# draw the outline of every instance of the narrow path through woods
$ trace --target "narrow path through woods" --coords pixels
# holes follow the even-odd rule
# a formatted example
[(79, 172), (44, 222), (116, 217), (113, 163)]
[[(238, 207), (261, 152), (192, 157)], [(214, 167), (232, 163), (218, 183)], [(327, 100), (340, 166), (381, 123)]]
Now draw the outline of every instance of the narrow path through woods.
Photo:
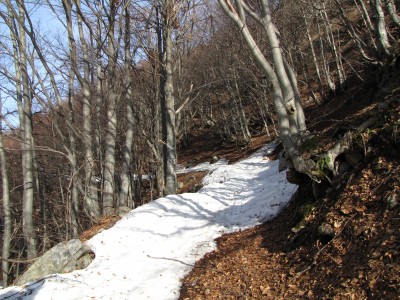
[(76, 271), (72, 273), (53, 276), (41, 281), (21, 287), (12, 287), (1, 291), (0, 296), (6, 299), (170, 299), (179, 298), (180, 281), (196, 262), (207, 253), (215, 249), (215, 239), (224, 234), (249, 228), (266, 221), (276, 215), (288, 202), (297, 187), (286, 181), (285, 173), (277, 173), (277, 162), (263, 159), (268, 147), (264, 147), (246, 159), (231, 165), (222, 165), (204, 179), (205, 186), (197, 193), (187, 193), (165, 197), (135, 209), (109, 229), (101, 232), (88, 241), (96, 255), (95, 259), (87, 269)]

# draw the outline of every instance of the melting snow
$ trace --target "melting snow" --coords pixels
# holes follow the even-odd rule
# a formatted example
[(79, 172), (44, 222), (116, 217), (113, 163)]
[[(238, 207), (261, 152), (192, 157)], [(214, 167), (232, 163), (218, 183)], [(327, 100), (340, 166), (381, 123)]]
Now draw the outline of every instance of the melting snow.
[(182, 278), (190, 271), (194, 263), (207, 253), (215, 249), (215, 239), (225, 233), (229, 233), (254, 226), (274, 217), (288, 202), (297, 187), (286, 181), (285, 173), (278, 173), (278, 161), (263, 160), (263, 155), (273, 147), (269, 144), (250, 157), (230, 166), (224, 160), (211, 165), (198, 166), (190, 170), (214, 170), (204, 178), (204, 186), (199, 192), (168, 196), (142, 206), (132, 211), (108, 230), (103, 231), (88, 241), (97, 257), (88, 268), (70, 273), (52, 275), (21, 287), (10, 287), (0, 291), (0, 299), (156, 299), (165, 300), (178, 298)]

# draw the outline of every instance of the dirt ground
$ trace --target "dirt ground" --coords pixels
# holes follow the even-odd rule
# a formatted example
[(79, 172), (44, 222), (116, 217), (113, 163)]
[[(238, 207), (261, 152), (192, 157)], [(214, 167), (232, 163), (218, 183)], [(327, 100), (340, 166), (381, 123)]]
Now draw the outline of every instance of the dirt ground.
[(330, 145), (341, 127), (352, 128), (379, 111), (380, 121), (360, 135), (359, 146), (369, 152), (357, 166), (343, 176), (337, 189), (330, 189), (327, 195), (316, 201), (313, 195), (310, 180), (305, 180), (290, 203), (275, 219), (251, 229), (222, 236), (217, 241), (218, 249), (206, 255), (195, 266), (190, 274), (182, 280), (181, 299), (400, 299), (400, 174), (399, 170), (400, 136), (398, 127), (400, 123), (400, 85), (398, 80), (378, 91), (363, 87), (344, 94), (319, 107), (310, 107), (307, 112), (309, 127), (323, 145)]
[[(198, 261), (191, 272), (182, 281), (180, 299), (381, 299), (400, 299), (400, 166), (399, 162), (400, 144), (400, 77), (397, 73), (394, 80), (380, 89), (367, 84), (356, 89), (352, 88), (318, 106), (307, 107), (308, 127), (322, 148), (330, 147), (342, 129), (349, 130), (374, 115), (379, 115), (379, 122), (359, 134), (358, 147), (369, 152), (354, 169), (345, 173), (336, 189), (330, 189), (327, 195), (316, 200), (313, 194), (310, 180), (302, 180), (297, 192), (287, 207), (274, 219), (254, 228), (220, 237), (217, 241), (218, 248)], [(202, 129), (194, 132), (192, 145), (179, 151), (179, 164), (184, 165), (191, 163), (209, 161), (215, 155), (233, 162), (247, 156), (273, 139), (262, 134), (254, 137), (251, 144), (244, 148), (239, 148), (232, 144), (222, 146), (212, 130)], [(201, 181), (207, 172), (180, 174), (177, 180), (183, 184), (179, 192), (194, 192), (201, 187)], [(102, 222), (81, 236), (85, 241), (100, 230), (110, 227), (120, 217), (112, 216)]]

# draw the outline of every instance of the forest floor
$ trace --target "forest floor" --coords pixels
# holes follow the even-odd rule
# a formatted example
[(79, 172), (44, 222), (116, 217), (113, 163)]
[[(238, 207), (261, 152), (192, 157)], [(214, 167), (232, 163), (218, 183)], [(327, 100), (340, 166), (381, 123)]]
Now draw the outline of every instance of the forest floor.
[[(287, 207), (274, 219), (256, 227), (239, 232), (225, 235), (217, 239), (217, 249), (205, 255), (182, 281), (180, 299), (400, 299), (400, 101), (400, 71), (393, 71), (390, 80), (379, 87), (367, 82), (353, 86), (319, 105), (310, 106), (305, 110), (309, 129), (316, 139), (319, 148), (328, 149), (342, 132), (354, 128), (372, 116), (378, 116), (379, 120), (355, 137), (354, 145), (367, 153), (357, 166), (343, 175), (339, 188), (331, 190), (324, 196), (315, 200), (309, 179), (303, 182)], [(231, 163), (242, 159), (272, 140), (264, 134), (255, 135), (247, 147), (241, 148), (232, 143), (222, 146), (220, 140), (212, 128), (199, 128), (193, 132), (190, 146), (179, 151), (179, 164), (185, 166), (211, 160), (215, 156), (227, 159)], [(207, 172), (178, 174), (178, 181), (182, 183), (179, 193), (197, 191), (201, 186), (201, 181)], [(119, 217), (105, 219), (81, 236), (85, 241), (103, 228), (109, 228)], [(332, 233), (328, 236), (320, 233), (321, 226), (329, 229)]]
[[(366, 83), (350, 89), (318, 106), (307, 108), (308, 126), (322, 148), (330, 146), (341, 130), (353, 128), (372, 116), (379, 115), (379, 120), (359, 135), (358, 145), (368, 153), (358, 165), (342, 177), (340, 188), (331, 190), (323, 197), (316, 200), (312, 192), (311, 183), (307, 181), (300, 185), (298, 191), (288, 206), (274, 219), (254, 228), (220, 237), (217, 241), (218, 248), (200, 260), (182, 282), (180, 299), (400, 299), (400, 143), (400, 72), (394, 71), (391, 80), (380, 87)], [(258, 136), (252, 142), (250, 152), (265, 143), (267, 138)], [(332, 231), (328, 237), (319, 232), (322, 225)], [(206, 146), (207, 158), (219, 153)], [(194, 149), (199, 153), (203, 153), (200, 143)], [(230, 155), (239, 160), (238, 153)]]

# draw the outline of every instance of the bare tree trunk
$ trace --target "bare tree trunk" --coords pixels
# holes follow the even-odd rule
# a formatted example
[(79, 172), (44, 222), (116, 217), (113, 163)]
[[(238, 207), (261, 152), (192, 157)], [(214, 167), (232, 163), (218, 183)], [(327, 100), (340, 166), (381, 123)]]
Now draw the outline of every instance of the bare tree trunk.
[(330, 72), (329, 65), (326, 59), (326, 57), (324, 45), (324, 40), (323, 42), (320, 26), (318, 22), (317, 24), (318, 30), (320, 37), (320, 47), (321, 55), (323, 63), (323, 69), (326, 81), (328, 86), (331, 91), (335, 91), (336, 90), (336, 86), (333, 80)]
[(164, 194), (175, 194), (177, 186), (176, 177), (176, 166), (177, 162), (176, 145), (175, 112), (175, 102), (173, 80), (173, 61), (172, 52), (173, 48), (172, 39), (172, 27), (176, 17), (175, 6), (175, 0), (165, 0), (162, 5), (162, 17), (161, 21), (162, 41), (161, 87), (161, 103), (162, 123), (163, 145), (164, 171), (165, 185)]
[[(79, 211), (78, 192), (78, 184), (79, 178), (77, 162), (76, 151), (76, 139), (74, 131), (70, 131), (69, 134), (70, 145), (71, 153), (71, 157), (70, 161), (71, 165), (71, 179), (70, 198), (69, 205), (68, 209), (70, 214), (69, 221), (73, 238), (78, 238), (78, 224), (77, 220)], [(73, 85), (74, 77), (72, 69), (71, 70), (69, 76), (68, 96), (69, 114), (70, 123), (73, 124), (75, 123), (74, 116), (74, 104)]]
[(133, 101), (132, 97), (131, 76), (132, 76), (131, 71), (131, 59), (132, 61), (130, 46), (130, 15), (129, 6), (127, 6), (125, 10), (125, 37), (124, 35), (125, 43), (125, 71), (126, 71), (124, 83), (124, 87), (127, 91), (126, 96), (126, 105), (127, 113), (126, 111), (127, 128), (125, 140), (125, 146), (123, 152), (123, 161), (121, 179), (121, 185), (119, 199), (119, 206), (129, 206), (127, 205), (132, 202), (128, 199), (133, 197), (130, 190), (131, 172), (130, 172), (132, 157), (132, 151), (134, 131), (134, 119), (133, 110), (131, 102)]
[(381, 0), (372, 0), (370, 1), (372, 9), (375, 13), (375, 35), (378, 42), (378, 52), (381, 57), (381, 61), (382, 60), (392, 59), (393, 55), (391, 51), (391, 46), (389, 42), (388, 35), (386, 28), (385, 18), (384, 13), (382, 8), (382, 4)]
[[(272, 97), (279, 122), (279, 130), (281, 139), (288, 159), (296, 170), (303, 173), (310, 172), (315, 165), (314, 161), (301, 159), (298, 151), (301, 141), (299, 138), (299, 130), (297, 120), (294, 93), (284, 67), (283, 59), (276, 30), (271, 18), (269, 7), (269, 3), (265, 0), (261, 0), (261, 16), (246, 5), (244, 1), (240, 0), (235, 0), (236, 9), (229, 0), (218, 0), (223, 10), (228, 16), (238, 27), (251, 52), (253, 57), (258, 63), (265, 75), (271, 85)], [(258, 23), (262, 24), (267, 33), (268, 40), (273, 52), (273, 60), (276, 73), (261, 51), (254, 39), (247, 25), (245, 12), (255, 19)]]
[(400, 17), (398, 13), (397, 15), (396, 8), (394, 0), (385, 0), (388, 12), (391, 17), (393, 22), (399, 27), (400, 27)]
[(25, 32), (23, 25), (25, 22), (25, 13), (22, 0), (22, 6), (21, 2), (17, 2), (18, 6), (19, 20), (18, 19), (19, 31), (19, 62), (21, 75), (24, 121), (21, 125), (24, 129), (23, 150), (24, 159), (23, 160), (23, 183), (24, 187), (23, 192), (23, 226), (24, 238), (27, 245), (27, 258), (29, 259), (37, 257), (37, 249), (36, 240), (34, 236), (33, 215), (34, 193), (33, 159), (32, 130), (32, 106), (29, 82), (29, 76), (27, 68), (27, 60), (26, 56), (27, 52), (27, 46)]
[[(340, 17), (344, 23), (346, 29), (359, 51), (363, 58), (367, 61), (374, 64), (378, 63), (377, 59), (373, 57), (372, 57), (367, 53), (367, 49), (368, 51), (370, 47), (368, 47), (364, 41), (360, 38), (346, 14), (339, 0), (334, 0), (335, 3), (338, 8), (340, 13)], [(370, 49), (373, 50), (374, 52), (374, 49)]]
[(37, 256), (36, 243), (33, 234), (33, 204), (34, 198), (33, 183), (34, 179), (33, 174), (32, 134), (31, 111), (31, 101), (29, 89), (29, 83), (27, 67), (27, 48), (25, 32), (23, 28), (25, 20), (23, 8), (21, 6), (24, 2), (18, 2), (18, 11), (15, 11), (10, 1), (7, 1), (8, 13), (8, 18), (4, 19), (9, 28), (13, 46), (13, 55), (15, 70), (15, 81), (17, 97), (17, 103), (20, 126), (20, 133), (22, 156), (23, 192), (22, 207), (23, 205), (23, 216), (22, 214), (24, 240), (27, 247), (27, 254), (28, 258), (33, 258)]
[(108, 44), (107, 53), (108, 61), (106, 85), (108, 92), (107, 126), (105, 139), (104, 172), (103, 209), (103, 214), (108, 215), (114, 213), (114, 198), (115, 182), (114, 178), (115, 170), (115, 152), (117, 128), (117, 119), (116, 112), (117, 96), (115, 83), (117, 56), (117, 52), (114, 33), (117, 8), (112, 2), (110, 5), (108, 34)]
[[(98, 165), (102, 166), (104, 161), (103, 158), (102, 146), (103, 140), (101, 132), (101, 108), (103, 104), (103, 93), (102, 95), (104, 75), (102, 69), (101, 54), (99, 50), (96, 59), (97, 63), (96, 70), (97, 76), (96, 89), (95, 112), (96, 121), (95, 134), (95, 157), (98, 161)], [(101, 166), (98, 171), (101, 184), (102, 185), (104, 178), (104, 174), (103, 169)], [(98, 25), (98, 29), (100, 35), (101, 32), (101, 24), (99, 20)]]
[[(2, 182), (2, 189), (3, 211), (3, 232), (2, 237), (3, 241), (2, 248), (2, 275), (3, 287), (7, 287), (10, 280), (9, 278), (10, 268), (8, 260), (10, 256), (11, 251), (12, 225), (10, 202), (9, 181), (7, 169), (7, 163), (6, 154), (4, 150), (3, 141), (2, 120), (0, 120), (0, 166)], [(1, 93), (0, 96), (0, 112), (2, 109), (2, 104)]]
[(296, 115), (297, 119), (296, 119), (298, 126), (298, 130), (303, 134), (306, 130), (305, 117), (301, 101), (301, 96), (298, 87), (297, 81), (297, 77), (291, 65), (290, 65), (285, 57), (283, 57), (284, 66), (287, 74), (289, 78), (295, 97), (295, 105), (297, 114)]
[(354, 0), (354, 2), (357, 6), (358, 9), (360, 10), (358, 7), (358, 4), (362, 7), (361, 8), (360, 14), (361, 14), (364, 24), (367, 29), (368, 35), (375, 52), (377, 52), (378, 51), (375, 40), (374, 33), (375, 29), (371, 21), (371, 19), (365, 5), (363, 0)]
[[(78, 58), (73, 29), (72, 8), (71, 0), (63, 0), (63, 5), (66, 17), (66, 24), (68, 35), (71, 69), (78, 80), (82, 88), (83, 100), (82, 110), (83, 124), (83, 129), (82, 134), (84, 149), (85, 188), (84, 197), (84, 210), (88, 216), (95, 220), (100, 216), (99, 201), (98, 203), (96, 176), (94, 170), (95, 166), (92, 148), (91, 104), (91, 90), (89, 84), (89, 72), (90, 64), (88, 54), (88, 48), (84, 36), (81, 13), (78, 13), (77, 19), (78, 30), (82, 48), (83, 60), (83, 77), (78, 67)], [(76, 158), (73, 153), (71, 155), (71, 165), (76, 165)], [(82, 12), (81, 11), (80, 4), (80, 0), (75, 1), (78, 12)], [(75, 137), (71, 137), (75, 134), (71, 130), (70, 137), (70, 145), (73, 146), (71, 143)], [(69, 115), (73, 113), (70, 109), (74, 109), (70, 107)], [(70, 122), (72, 122), (74, 118), (70, 117)], [(70, 93), (72, 88), (70, 83)], [(74, 152), (74, 148), (72, 148), (72, 152)]]
[[(93, 151), (93, 141), (92, 118), (91, 110), (92, 92), (89, 84), (90, 82), (90, 64), (87, 44), (84, 35), (82, 21), (82, 16), (78, 13), (78, 29), (83, 55), (83, 66), (84, 70), (83, 77), (81, 80), (83, 96), (83, 107), (82, 111), (83, 117), (83, 137), (85, 164), (85, 185), (87, 190), (84, 196), (85, 210), (95, 221), (100, 215), (100, 208), (98, 196), (97, 179), (96, 181), (95, 159)], [(80, 11), (80, 0), (76, 0), (76, 5)], [(75, 59), (76, 62), (76, 51), (74, 51)]]
[(336, 71), (337, 71), (339, 82), (339, 89), (343, 84), (345, 80), (345, 76), (344, 71), (341, 66), (341, 56), (337, 49), (336, 43), (334, 37), (331, 26), (330, 25), (330, 21), (327, 14), (324, 3), (322, 3), (322, 6), (321, 15), (324, 21), (326, 34), (326, 38), (332, 50), (332, 52), (335, 58)]
[(322, 98), (323, 92), (323, 90), (322, 85), (323, 87), (321, 76), (318, 62), (314, 47), (313, 42), (309, 28), (308, 21), (307, 23), (307, 18), (304, 14), (303, 18), (305, 23), (306, 28), (306, 32), (312, 56), (314, 66), (317, 77), (317, 83), (318, 81), (319, 90)]
[(287, 111), (288, 119), (289, 117), (290, 133), (292, 140), (296, 143), (301, 141), (298, 140), (299, 134), (299, 128), (297, 122), (297, 111), (295, 101), (295, 95), (291, 84), (285, 69), (283, 55), (281, 49), (279, 40), (275, 26), (272, 21), (272, 17), (267, 0), (262, 0), (262, 5), (264, 13), (263, 20), (264, 27), (266, 31), (269, 43), (271, 48), (274, 65), (275, 72), (282, 92), (283, 100)]
[[(162, 116), (161, 109), (162, 101), (161, 101), (157, 101), (155, 105), (154, 113), (154, 119), (155, 121), (153, 127), (154, 140), (153, 145), (153, 153), (156, 163), (156, 171), (158, 195), (160, 197), (164, 196), (165, 184), (165, 180), (164, 159), (163, 154), (164, 144), (160, 142), (163, 136), (162, 131)], [(162, 100), (162, 96), (163, 92), (161, 90), (161, 84), (154, 84), (155, 90), (156, 88), (155, 95), (155, 99), (159, 100), (160, 99)], [(158, 76), (157, 72), (159, 71), (155, 70), (155, 77)], [(164, 81), (161, 75), (160, 82), (161, 83)], [(160, 66), (160, 64), (157, 65)]]
[(357, 5), (357, 1), (358, 1), (359, 5), (360, 4), (362, 12), (362, 16), (366, 26), (368, 27), (369, 31), (370, 32), (374, 31), (374, 27), (371, 21), (370, 17), (366, 8), (363, 0), (358, 0), (354, 0)]
[[(298, 156), (298, 147), (291, 134), (294, 130), (296, 137), (298, 131), (293, 129), (297, 123), (293, 124), (294, 114), (295, 109), (294, 104), (294, 99), (290, 99), (290, 94), (287, 90), (287, 103), (284, 99), (278, 78), (274, 70), (262, 53), (251, 34), (245, 22), (245, 18), (242, 3), (238, 0), (236, 2), (239, 12), (237, 12), (228, 1), (222, 0), (218, 1), (225, 12), (236, 24), (241, 29), (241, 33), (247, 44), (253, 56), (256, 60), (263, 71), (272, 87), (272, 95), (273, 101), (279, 120), (279, 130), (283, 145), (289, 156), (289, 157), (294, 158)], [(279, 44), (276, 40), (276, 33), (272, 23), (268, 22), (268, 30), (274, 32), (269, 32), (269, 36), (274, 42), (269, 46), (276, 47), (280, 50)], [(279, 68), (279, 61), (277, 64), (277, 68)], [(280, 54), (275, 54), (277, 58)], [(294, 96), (292, 91), (292, 97)], [(283, 65), (282, 58), (281, 61)]]

